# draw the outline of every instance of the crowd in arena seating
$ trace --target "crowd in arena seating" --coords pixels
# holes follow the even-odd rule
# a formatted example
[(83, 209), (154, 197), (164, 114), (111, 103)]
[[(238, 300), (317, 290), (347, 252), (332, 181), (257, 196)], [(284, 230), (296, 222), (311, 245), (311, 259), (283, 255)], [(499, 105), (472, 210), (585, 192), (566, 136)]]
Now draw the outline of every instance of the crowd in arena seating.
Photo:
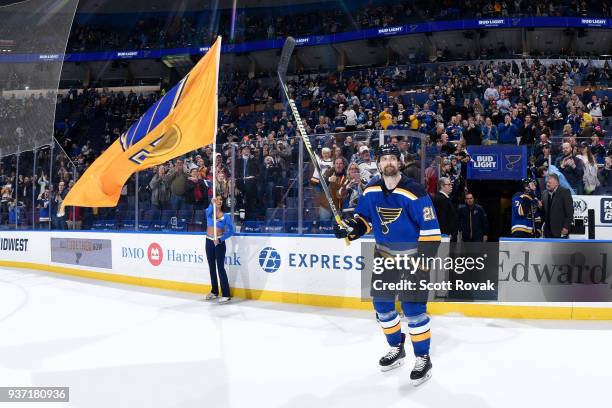
[(95, 19), (88, 19), (82, 23), (76, 22), (67, 49), (73, 52), (118, 49), (143, 49), (180, 47), (210, 44), (216, 35), (223, 35), (226, 41), (238, 43), (256, 40), (284, 38), (289, 35), (318, 35), (419, 22), (449, 19), (519, 16), (593, 16), (608, 17), (612, 16), (609, 0), (540, 0), (536, 1), (514, 0), (446, 0), (439, 2), (421, 0), (385, 1), (349, 4), (342, 8), (323, 4), (317, 11), (295, 11), (289, 7), (260, 10), (254, 9), (238, 9), (234, 21), (231, 9), (221, 10), (219, 14), (208, 12), (176, 15), (172, 20), (166, 14), (146, 17), (136, 16), (130, 28), (122, 30), (111, 29), (106, 23), (96, 24)]
[[(609, 81), (611, 73), (609, 64), (598, 67), (570, 61), (546, 65), (540, 62), (515, 61), (483, 62), (475, 65), (459, 63), (358, 70), (317, 75), (296, 75), (288, 83), (302, 110), (302, 116), (337, 205), (342, 210), (350, 209), (367, 182), (376, 175), (375, 152), (376, 130), (413, 130), (428, 136), (423, 143), (414, 138), (390, 138), (402, 150), (406, 173), (425, 182), (430, 193), (435, 193), (440, 177), (448, 177), (453, 185), (451, 197), (455, 204), (461, 203), (469, 186), (466, 171), (469, 145), (516, 144), (526, 145), (530, 154), (529, 175), (539, 179), (552, 168), (576, 194), (612, 194), (612, 147), (608, 138), (612, 116), (609, 98), (590, 84)], [(67, 226), (73, 216), (86, 229), (97, 219), (133, 219), (136, 188), (139, 196), (140, 220), (168, 220), (178, 215), (191, 220), (203, 220), (202, 212), (212, 195), (212, 174), (213, 152), (210, 147), (201, 149), (173, 162), (139, 173), (138, 187), (134, 177), (127, 183), (119, 207), (109, 210), (79, 209), (78, 214), (70, 211), (58, 218), (53, 206), (89, 164), (141, 115), (160, 96), (155, 93), (144, 95), (73, 89), (57, 101), (56, 126), (57, 137), (76, 169), (64, 155), (55, 156), (51, 178), (43, 174), (48, 167), (41, 166), (33, 179), (28, 167), (20, 173), (18, 187), (31, 183), (39, 207), (44, 208), (38, 197), (50, 196), (50, 217), (55, 226)], [(295, 123), (281, 108), (277, 84), (227, 77), (222, 88), (230, 90), (220, 102), (218, 145), (217, 193), (247, 221), (270, 220), (282, 209), (296, 208), (299, 146)], [(305, 157), (303, 204), (314, 221), (325, 222), (331, 218), (319, 185), (320, 175), (315, 173)], [(2, 182), (6, 199), (3, 221), (9, 221), (11, 191), (7, 185), (15, 186), (14, 171), (9, 171), (10, 163), (5, 163)], [(415, 76), (427, 85), (418, 93), (412, 88)], [(27, 193), (16, 202), (31, 203)], [(421, 175), (421, 160), (427, 159), (425, 172)], [(1, 106), (13, 106), (14, 102), (3, 100)], [(54, 182), (42, 187), (40, 179)], [(259, 108), (243, 110), (253, 103)]]

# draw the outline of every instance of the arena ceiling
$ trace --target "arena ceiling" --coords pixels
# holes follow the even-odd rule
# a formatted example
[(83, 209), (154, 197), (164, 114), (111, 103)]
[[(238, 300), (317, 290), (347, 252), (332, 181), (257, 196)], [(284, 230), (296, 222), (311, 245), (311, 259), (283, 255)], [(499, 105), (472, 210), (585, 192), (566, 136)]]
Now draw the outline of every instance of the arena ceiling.
[[(210, 9), (231, 9), (235, 0), (180, 0), (176, 1), (160, 0), (81, 0), (78, 9), (78, 13), (123, 13), (146, 12), (164, 12), (181, 10), (182, 11), (196, 11)], [(252, 7), (261, 7), (286, 6), (292, 4), (297, 4), (318, 3), (323, 0), (301, 0), (295, 1), (263, 0), (236, 0), (237, 8)]]
[[(287, 6), (293, 4), (298, 4), (319, 3), (325, 1), (323, 0), (254, 0), (179, 0), (173, 1), (161, 0), (80, 0), (77, 13), (130, 13), (153, 12), (190, 11), (197, 11), (211, 9), (231, 9), (235, 1), (238, 8), (251, 7), (264, 7)], [(24, 2), (23, 0), (0, 0), (0, 7), (13, 4)], [(24, 0), (26, 1), (37, 1), (35, 0)]]

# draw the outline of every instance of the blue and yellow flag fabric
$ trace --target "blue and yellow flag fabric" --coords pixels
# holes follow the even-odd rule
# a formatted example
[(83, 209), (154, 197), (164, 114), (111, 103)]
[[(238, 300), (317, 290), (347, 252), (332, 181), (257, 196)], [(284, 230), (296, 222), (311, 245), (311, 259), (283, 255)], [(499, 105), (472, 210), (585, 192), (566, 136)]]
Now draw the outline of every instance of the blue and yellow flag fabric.
[(218, 110), (217, 100), (221, 37), (219, 37), (207, 53), (182, 80), (159, 100), (91, 165), (79, 179), (68, 193), (63, 203), (64, 206), (113, 207), (117, 205), (123, 185), (133, 173), (152, 167), (199, 148), (213, 143), (216, 135)]

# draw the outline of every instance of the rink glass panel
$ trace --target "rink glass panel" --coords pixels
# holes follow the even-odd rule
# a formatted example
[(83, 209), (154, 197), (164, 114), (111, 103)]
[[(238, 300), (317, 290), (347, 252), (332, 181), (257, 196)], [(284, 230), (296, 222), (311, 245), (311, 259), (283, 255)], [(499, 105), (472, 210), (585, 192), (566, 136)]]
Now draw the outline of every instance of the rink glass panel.
[[(214, 185), (217, 195), (222, 196), (225, 211), (232, 215), (236, 229), (241, 232), (303, 234), (332, 233), (333, 221), (321, 188), (313, 182), (314, 168), (302, 140), (297, 138), (271, 142), (253, 139), (247, 143), (252, 146), (247, 173), (248, 178), (244, 180), (244, 165), (241, 159), (244, 143), (228, 143), (205, 147), (182, 156), (183, 170), (190, 179), (182, 196), (158, 191), (158, 166), (136, 173), (130, 177), (123, 189), (117, 206), (106, 208), (67, 207), (63, 214), (57, 211), (63, 195), (58, 190), (61, 181), (66, 189), (83, 173), (87, 160), (73, 162), (72, 145), (54, 143), (26, 152), (5, 156), (2, 161), (5, 173), (14, 175), (17, 179), (18, 208), (17, 215), (11, 213), (10, 200), (6, 200), (2, 210), (2, 229), (66, 229), (112, 231), (116, 230), (152, 232), (206, 232), (205, 211), (212, 197), (213, 183), (211, 172), (213, 151), (221, 155)], [(342, 149), (348, 137), (355, 144), (368, 146), (373, 164), (378, 146), (395, 138), (405, 141), (405, 157), (411, 168), (410, 174), (424, 183), (427, 168), (440, 165), (434, 160), (434, 155), (421, 149), (425, 136), (416, 132), (399, 130), (331, 133), (311, 136), (309, 141), (320, 158), (323, 148), (329, 148), (333, 157), (335, 149)], [(336, 200), (338, 210), (343, 217), (351, 216), (355, 201)], [(172, 183), (166, 178), (177, 165), (175, 160), (162, 164), (166, 190), (173, 190)], [(24, 189), (25, 175), (30, 186)], [(48, 200), (43, 188), (49, 189)], [(37, 175), (34, 181), (31, 176), (33, 172)]]

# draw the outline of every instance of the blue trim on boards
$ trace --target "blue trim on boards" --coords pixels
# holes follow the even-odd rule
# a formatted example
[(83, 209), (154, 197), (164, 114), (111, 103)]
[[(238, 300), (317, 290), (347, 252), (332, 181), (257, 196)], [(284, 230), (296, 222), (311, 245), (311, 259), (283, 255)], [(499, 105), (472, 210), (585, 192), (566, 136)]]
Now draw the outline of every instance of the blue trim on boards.
[[(35, 230), (21, 229), (19, 230), (0, 230), (0, 234), (6, 232), (16, 233), (23, 232), (46, 232), (81, 233), (103, 233), (126, 234), (139, 234), (162, 235), (206, 235), (205, 232), (183, 232), (161, 231), (144, 231), (108, 230)], [(333, 234), (306, 234), (276, 233), (260, 233), (238, 232), (234, 234), (234, 236), (271, 237), (288, 237), (311, 238), (331, 238), (336, 239)], [(368, 239), (373, 240), (375, 236), (371, 235), (366, 235), (361, 239)], [(448, 235), (442, 235), (442, 238), (448, 238)]]

